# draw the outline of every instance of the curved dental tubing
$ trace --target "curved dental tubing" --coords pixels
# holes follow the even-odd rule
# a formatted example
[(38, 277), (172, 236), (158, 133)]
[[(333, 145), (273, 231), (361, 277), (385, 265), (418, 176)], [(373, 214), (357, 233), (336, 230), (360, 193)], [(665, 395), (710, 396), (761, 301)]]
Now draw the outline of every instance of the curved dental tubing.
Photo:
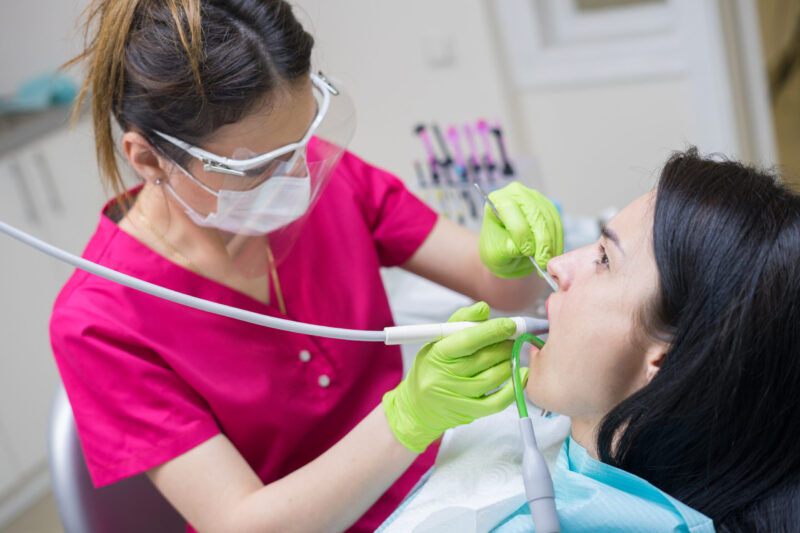
[[(0, 220), (0, 231), (35, 249), (82, 270), (139, 291), (189, 307), (219, 315), (271, 328), (302, 334), (354, 341), (383, 342), (387, 344), (425, 343), (437, 340), (476, 323), (462, 322), (387, 327), (382, 331), (355, 330), (308, 324), (256, 313), (206, 300), (162, 287), (116, 271), (72, 254), (38, 239)], [(512, 317), (517, 326), (513, 339), (524, 333), (542, 334), (547, 331), (548, 324), (547, 320), (528, 317)]]

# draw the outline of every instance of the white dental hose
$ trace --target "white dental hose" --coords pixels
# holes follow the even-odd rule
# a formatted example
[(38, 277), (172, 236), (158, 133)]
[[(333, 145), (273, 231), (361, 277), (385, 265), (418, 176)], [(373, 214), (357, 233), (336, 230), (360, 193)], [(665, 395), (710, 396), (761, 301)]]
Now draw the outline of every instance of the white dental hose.
[[(347, 340), (374, 342), (383, 342), (388, 345), (405, 344), (419, 344), (435, 341), (465, 328), (476, 324), (472, 322), (459, 322), (387, 327), (380, 331), (356, 330), (308, 324), (252, 312), (192, 296), (141, 280), (79, 257), (34, 237), (0, 220), (0, 231), (21, 242), (54, 258), (90, 273), (133, 289), (192, 308), (275, 329), (308, 335)], [(548, 330), (548, 320), (526, 317), (511, 317), (517, 326), (513, 339), (524, 333), (541, 334)]]

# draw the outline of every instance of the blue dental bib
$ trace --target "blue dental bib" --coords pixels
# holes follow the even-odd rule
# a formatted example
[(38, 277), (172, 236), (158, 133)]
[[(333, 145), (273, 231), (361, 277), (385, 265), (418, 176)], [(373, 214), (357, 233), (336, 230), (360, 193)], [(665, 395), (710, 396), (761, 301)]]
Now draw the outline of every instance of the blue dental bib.
[[(673, 498), (646, 481), (632, 474), (594, 459), (570, 437), (564, 443), (559, 454), (553, 476), (556, 503), (562, 533), (590, 532), (594, 533), (611, 532), (684, 532), (697, 533), (714, 532), (713, 520)], [(527, 503), (491, 530), (498, 533), (518, 533), (535, 531)]]

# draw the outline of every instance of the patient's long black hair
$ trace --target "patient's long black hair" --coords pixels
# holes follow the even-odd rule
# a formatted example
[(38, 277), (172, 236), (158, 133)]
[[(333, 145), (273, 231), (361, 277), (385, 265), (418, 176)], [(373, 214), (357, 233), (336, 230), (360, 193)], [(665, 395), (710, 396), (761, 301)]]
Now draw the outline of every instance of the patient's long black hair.
[(671, 341), (658, 373), (647, 386), (622, 402), (605, 417), (598, 434), (598, 450), (601, 460), (637, 475), (713, 519), (718, 531), (797, 531), (800, 526), (800, 256), (800, 197), (781, 184), (774, 175), (732, 161), (717, 161), (699, 156), (695, 148), (672, 156), (662, 171), (656, 195), (653, 244), (661, 283), (654, 298), (642, 312), (642, 327), (650, 335)]

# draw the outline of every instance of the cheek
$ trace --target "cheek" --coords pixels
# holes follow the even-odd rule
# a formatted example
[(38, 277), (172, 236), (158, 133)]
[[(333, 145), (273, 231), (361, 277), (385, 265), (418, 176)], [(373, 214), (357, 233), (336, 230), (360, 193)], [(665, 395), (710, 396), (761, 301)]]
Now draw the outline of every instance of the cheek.
[[(175, 169), (170, 175), (170, 184), (182, 199), (199, 214), (204, 215), (217, 210), (217, 198), (204, 189), (179, 169)], [(216, 173), (203, 171), (201, 164), (190, 164), (188, 169), (196, 179), (212, 190), (217, 191), (226, 187), (225, 176)], [(184, 208), (178, 203), (177, 207), (183, 212)], [(177, 200), (168, 195), (170, 199), (176, 202)]]
[(552, 411), (574, 417), (596, 418), (606, 413), (631, 393), (640, 373), (633, 354), (622, 347), (608, 344), (600, 344), (593, 347), (575, 345), (561, 347), (556, 351), (556, 346), (546, 347), (540, 352), (531, 355), (530, 375), (526, 390), (531, 401), (537, 405)]
[(553, 411), (575, 417), (595, 417), (605, 413), (629, 394), (641, 370), (640, 359), (632, 345), (630, 333), (631, 314), (614, 305), (600, 305), (587, 293), (578, 300), (558, 302), (563, 305), (553, 306), (551, 313), (553, 327), (545, 347), (539, 352), (531, 352), (531, 369), (527, 389), (528, 396), (535, 404)]
[(592, 398), (596, 405), (596, 410), (604, 415), (640, 387), (643, 374), (643, 354), (629, 342), (625, 336), (626, 341), (608, 345), (604, 351), (595, 369), (597, 377), (596, 385), (593, 391)]

